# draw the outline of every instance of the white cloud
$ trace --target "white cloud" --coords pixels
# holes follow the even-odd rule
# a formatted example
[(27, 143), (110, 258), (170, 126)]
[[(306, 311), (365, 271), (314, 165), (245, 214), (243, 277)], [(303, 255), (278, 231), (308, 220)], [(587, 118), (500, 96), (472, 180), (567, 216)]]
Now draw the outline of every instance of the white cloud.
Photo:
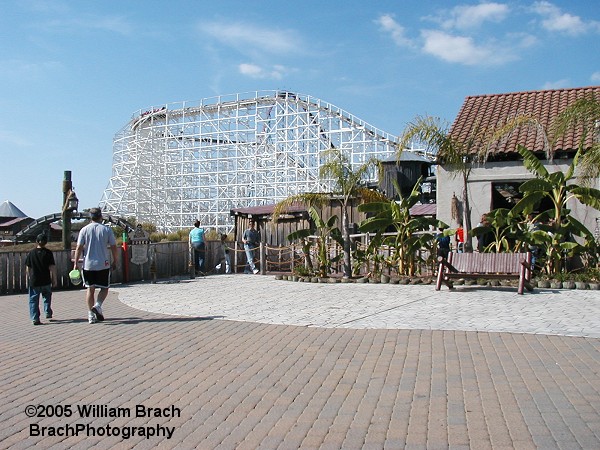
[[(420, 50), (425, 53), (434, 56), (447, 62), (472, 66), (479, 65), (483, 66), (498, 65), (517, 59), (515, 50), (533, 46), (537, 41), (533, 36), (523, 33), (507, 33), (502, 40), (490, 39), (483, 43), (477, 43), (478, 35), (472, 33), (460, 35), (441, 30), (421, 30), (421, 41), (407, 38), (405, 28), (396, 21), (392, 15), (387, 14), (379, 17), (376, 21), (384, 32), (388, 32), (398, 47), (407, 47)], [(498, 3), (489, 2), (474, 6), (456, 6), (451, 13), (451, 18), (442, 20), (440, 14), (436, 20), (447, 28), (473, 28), (490, 21), (498, 22), (504, 20), (510, 12), (508, 6)]]
[(529, 48), (536, 45), (540, 42), (538, 38), (528, 33), (517, 32), (515, 33), (508, 33), (504, 41), (507, 42), (512, 42), (515, 48), (521, 48), (519, 49)]
[(436, 19), (441, 23), (443, 27), (448, 29), (452, 28), (463, 29), (477, 28), (485, 22), (501, 22), (507, 17), (510, 11), (507, 5), (499, 3), (489, 2), (491, 3), (481, 3), (477, 5), (462, 5), (454, 7), (449, 14), (449, 18), (440, 18)]
[(590, 80), (594, 82), (600, 82), (600, 71), (596, 72), (595, 72), (591, 75)]
[(239, 73), (243, 75), (258, 79), (262, 79), (266, 78), (275, 79), (279, 80), (294, 70), (281, 65), (275, 65), (270, 68), (265, 68), (255, 64), (243, 63), (238, 66)]
[(549, 2), (545, 1), (538, 1), (533, 4), (532, 10), (542, 17), (542, 26), (549, 31), (553, 31), (573, 35), (583, 34), (592, 29), (600, 30), (598, 22), (586, 22), (577, 16), (562, 12), (560, 8)]
[(392, 15), (386, 14), (379, 17), (376, 22), (381, 28), (385, 32), (390, 34), (393, 40), (398, 46), (405, 47), (412, 47), (413, 45), (412, 41), (405, 37), (405, 29), (400, 24), (396, 22)]
[(562, 80), (550, 81), (546, 82), (542, 87), (542, 89), (546, 90), (559, 89), (570, 87), (571, 83), (568, 79), (560, 79)]
[(302, 41), (293, 30), (274, 30), (243, 23), (234, 23), (214, 22), (212, 23), (204, 23), (199, 25), (200, 31), (212, 37), (218, 41), (231, 47), (241, 50), (245, 49), (258, 50), (275, 54), (285, 54), (291, 52), (299, 52), (302, 48)]
[[(434, 29), (420, 29), (420, 39), (411, 39), (407, 37), (407, 30), (390, 14), (380, 15), (376, 21), (382, 31), (388, 34), (398, 46), (411, 48), (433, 56), (449, 63), (473, 66), (496, 66), (520, 59), (520, 52), (541, 44), (541, 40), (530, 32), (517, 31), (524, 28), (506, 20), (514, 13), (512, 4), (492, 1), (485, 1), (474, 5), (459, 5), (448, 10), (440, 10), (433, 16), (423, 17), (440, 25)], [(574, 34), (595, 29), (600, 30), (600, 22), (584, 21), (579, 17), (563, 12), (553, 4), (545, 0), (534, 2), (533, 7), (526, 9), (529, 13), (533, 12), (542, 18), (544, 27), (557, 32)], [(503, 22), (502, 29), (490, 28), (489, 24)]]
[(499, 48), (492, 45), (485, 46), (477, 45), (471, 37), (457, 36), (441, 31), (435, 30), (423, 30), (422, 35), (424, 42), (423, 50), (427, 53), (448, 62), (474, 66), (475, 65), (498, 65), (515, 59), (515, 56), (505, 49)]
[(262, 78), (264, 75), (264, 70), (259, 66), (252, 64), (243, 63), (238, 66), (238, 68), (240, 73), (244, 75), (247, 75), (254, 78)]

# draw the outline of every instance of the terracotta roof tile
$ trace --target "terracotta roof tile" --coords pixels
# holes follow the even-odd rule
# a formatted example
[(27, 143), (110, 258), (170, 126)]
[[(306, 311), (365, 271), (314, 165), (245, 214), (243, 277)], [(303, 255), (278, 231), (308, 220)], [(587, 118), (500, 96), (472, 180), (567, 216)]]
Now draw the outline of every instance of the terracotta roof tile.
[[(537, 118), (544, 128), (548, 132), (553, 119), (571, 104), (577, 100), (587, 95), (593, 95), (600, 99), (600, 85), (580, 88), (561, 89), (472, 96), (466, 98), (450, 130), (450, 134), (454, 139), (465, 141), (476, 126), (488, 128), (494, 127), (517, 115), (531, 115)], [(530, 127), (519, 127), (510, 137), (492, 148), (491, 153), (515, 153), (517, 144), (521, 144), (533, 151), (543, 151), (543, 137), (540, 132)], [(574, 151), (578, 145), (578, 141), (583, 131), (579, 129), (568, 133), (555, 143), (554, 151)], [(587, 146), (591, 145), (592, 136), (588, 136)], [(478, 150), (472, 148), (472, 153)]]

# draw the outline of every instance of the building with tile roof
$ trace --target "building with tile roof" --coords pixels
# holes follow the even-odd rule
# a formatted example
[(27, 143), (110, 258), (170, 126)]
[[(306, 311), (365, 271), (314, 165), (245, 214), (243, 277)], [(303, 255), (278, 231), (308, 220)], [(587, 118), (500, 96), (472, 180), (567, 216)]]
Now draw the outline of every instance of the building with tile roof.
[[(477, 224), (482, 214), (499, 207), (509, 208), (519, 200), (518, 186), (524, 181), (533, 178), (532, 174), (524, 168), (522, 161), (516, 150), (517, 144), (521, 144), (538, 155), (549, 172), (564, 171), (568, 168), (577, 149), (583, 132), (579, 129), (570, 131), (548, 148), (545, 134), (550, 132), (552, 122), (557, 115), (578, 99), (592, 95), (600, 100), (600, 86), (587, 87), (471, 96), (466, 98), (450, 130), (450, 136), (463, 142), (469, 138), (475, 128), (494, 128), (519, 115), (529, 115), (536, 118), (543, 128), (521, 127), (489, 149), (489, 157), (485, 163), (475, 164), (469, 177), (468, 187), (471, 210), (470, 216), (473, 226)], [(461, 177), (441, 164), (437, 172), (437, 217), (452, 227), (456, 227), (460, 218), (453, 218), (452, 209), (453, 195), (462, 200), (463, 184)], [(590, 230), (594, 230), (599, 211), (574, 202), (570, 205), (574, 216), (584, 223)], [(584, 146), (588, 148), (592, 145), (593, 135), (588, 135)], [(547, 149), (553, 156), (552, 160), (546, 157)], [(473, 153), (481, 149), (476, 146), (471, 149)]]

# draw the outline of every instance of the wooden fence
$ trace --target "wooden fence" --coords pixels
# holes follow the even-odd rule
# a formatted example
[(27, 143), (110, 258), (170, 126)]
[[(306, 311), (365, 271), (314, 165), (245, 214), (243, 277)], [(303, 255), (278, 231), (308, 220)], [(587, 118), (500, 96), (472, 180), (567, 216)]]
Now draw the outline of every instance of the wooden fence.
[[(118, 248), (119, 257), (116, 270), (111, 272), (111, 283), (164, 280), (174, 277), (193, 276), (194, 268), (190, 266), (191, 258), (187, 242), (176, 241), (146, 244), (140, 244), (144, 247), (129, 245), (126, 254), (122, 247)], [(263, 243), (255, 252), (262, 273), (292, 272), (297, 265), (305, 265), (301, 245), (295, 244), (285, 247), (272, 247)], [(28, 251), (23, 252), (0, 252), (0, 295), (27, 293), (25, 263)], [(72, 268), (72, 251), (53, 251), (58, 275), (58, 285), (56, 289), (75, 289), (67, 275)], [(220, 241), (206, 241), (206, 272), (211, 273), (223, 257)], [(245, 272), (246, 256), (242, 245), (237, 243), (228, 243), (233, 273)], [(329, 255), (333, 260), (342, 250), (338, 245), (332, 245), (329, 250)], [(132, 256), (141, 254), (147, 257), (147, 261), (140, 264), (132, 263)], [(368, 243), (369, 235), (351, 235), (362, 245)], [(341, 274), (343, 262), (339, 261), (332, 269), (334, 274)], [(373, 269), (367, 265), (360, 268), (360, 273), (367, 274)], [(382, 256), (389, 256), (390, 248), (381, 248)], [(316, 247), (312, 246), (311, 251), (313, 261), (316, 261)], [(431, 269), (427, 267), (420, 267), (421, 274), (429, 273)]]
[[(187, 242), (163, 242), (144, 245), (148, 260), (142, 264), (133, 264), (131, 260), (134, 246), (129, 246), (126, 254), (122, 247), (118, 248), (119, 257), (117, 261), (117, 269), (111, 272), (111, 283), (120, 283), (127, 281), (132, 282), (145, 280), (152, 281), (156, 279), (167, 279), (174, 276), (185, 276), (190, 274), (189, 266), (190, 258)], [(23, 293), (27, 291), (26, 280), (25, 261), (28, 251), (23, 252), (0, 252), (0, 295)], [(68, 274), (72, 267), (72, 251), (53, 251), (58, 277), (58, 285), (55, 289), (70, 289), (75, 287), (70, 283)], [(207, 242), (207, 254), (213, 253), (218, 246), (217, 242)]]

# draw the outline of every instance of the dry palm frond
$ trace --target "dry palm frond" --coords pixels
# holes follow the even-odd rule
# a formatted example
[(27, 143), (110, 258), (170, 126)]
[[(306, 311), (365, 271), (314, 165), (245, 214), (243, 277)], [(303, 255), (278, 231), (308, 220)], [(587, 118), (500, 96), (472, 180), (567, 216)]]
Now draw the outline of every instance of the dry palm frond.
[(459, 201), (454, 192), (451, 201), (451, 218), (456, 221), (459, 217)]
[(493, 153), (493, 149), (509, 141), (513, 134), (524, 128), (530, 128), (535, 135), (535, 148), (530, 150), (535, 151), (539, 149), (543, 150), (548, 160), (552, 160), (553, 154), (552, 149), (544, 126), (534, 116), (519, 113), (510, 116), (495, 126), (487, 130), (485, 134), (485, 145), (481, 146), (480, 155), (481, 160), (485, 162), (490, 154)]
[(308, 209), (312, 207), (320, 208), (326, 204), (331, 196), (330, 194), (324, 193), (303, 193), (301, 194), (293, 195), (277, 203), (274, 208), (272, 215), (273, 223), (277, 223), (280, 216), (286, 213), (287, 209), (292, 206), (303, 205)]

